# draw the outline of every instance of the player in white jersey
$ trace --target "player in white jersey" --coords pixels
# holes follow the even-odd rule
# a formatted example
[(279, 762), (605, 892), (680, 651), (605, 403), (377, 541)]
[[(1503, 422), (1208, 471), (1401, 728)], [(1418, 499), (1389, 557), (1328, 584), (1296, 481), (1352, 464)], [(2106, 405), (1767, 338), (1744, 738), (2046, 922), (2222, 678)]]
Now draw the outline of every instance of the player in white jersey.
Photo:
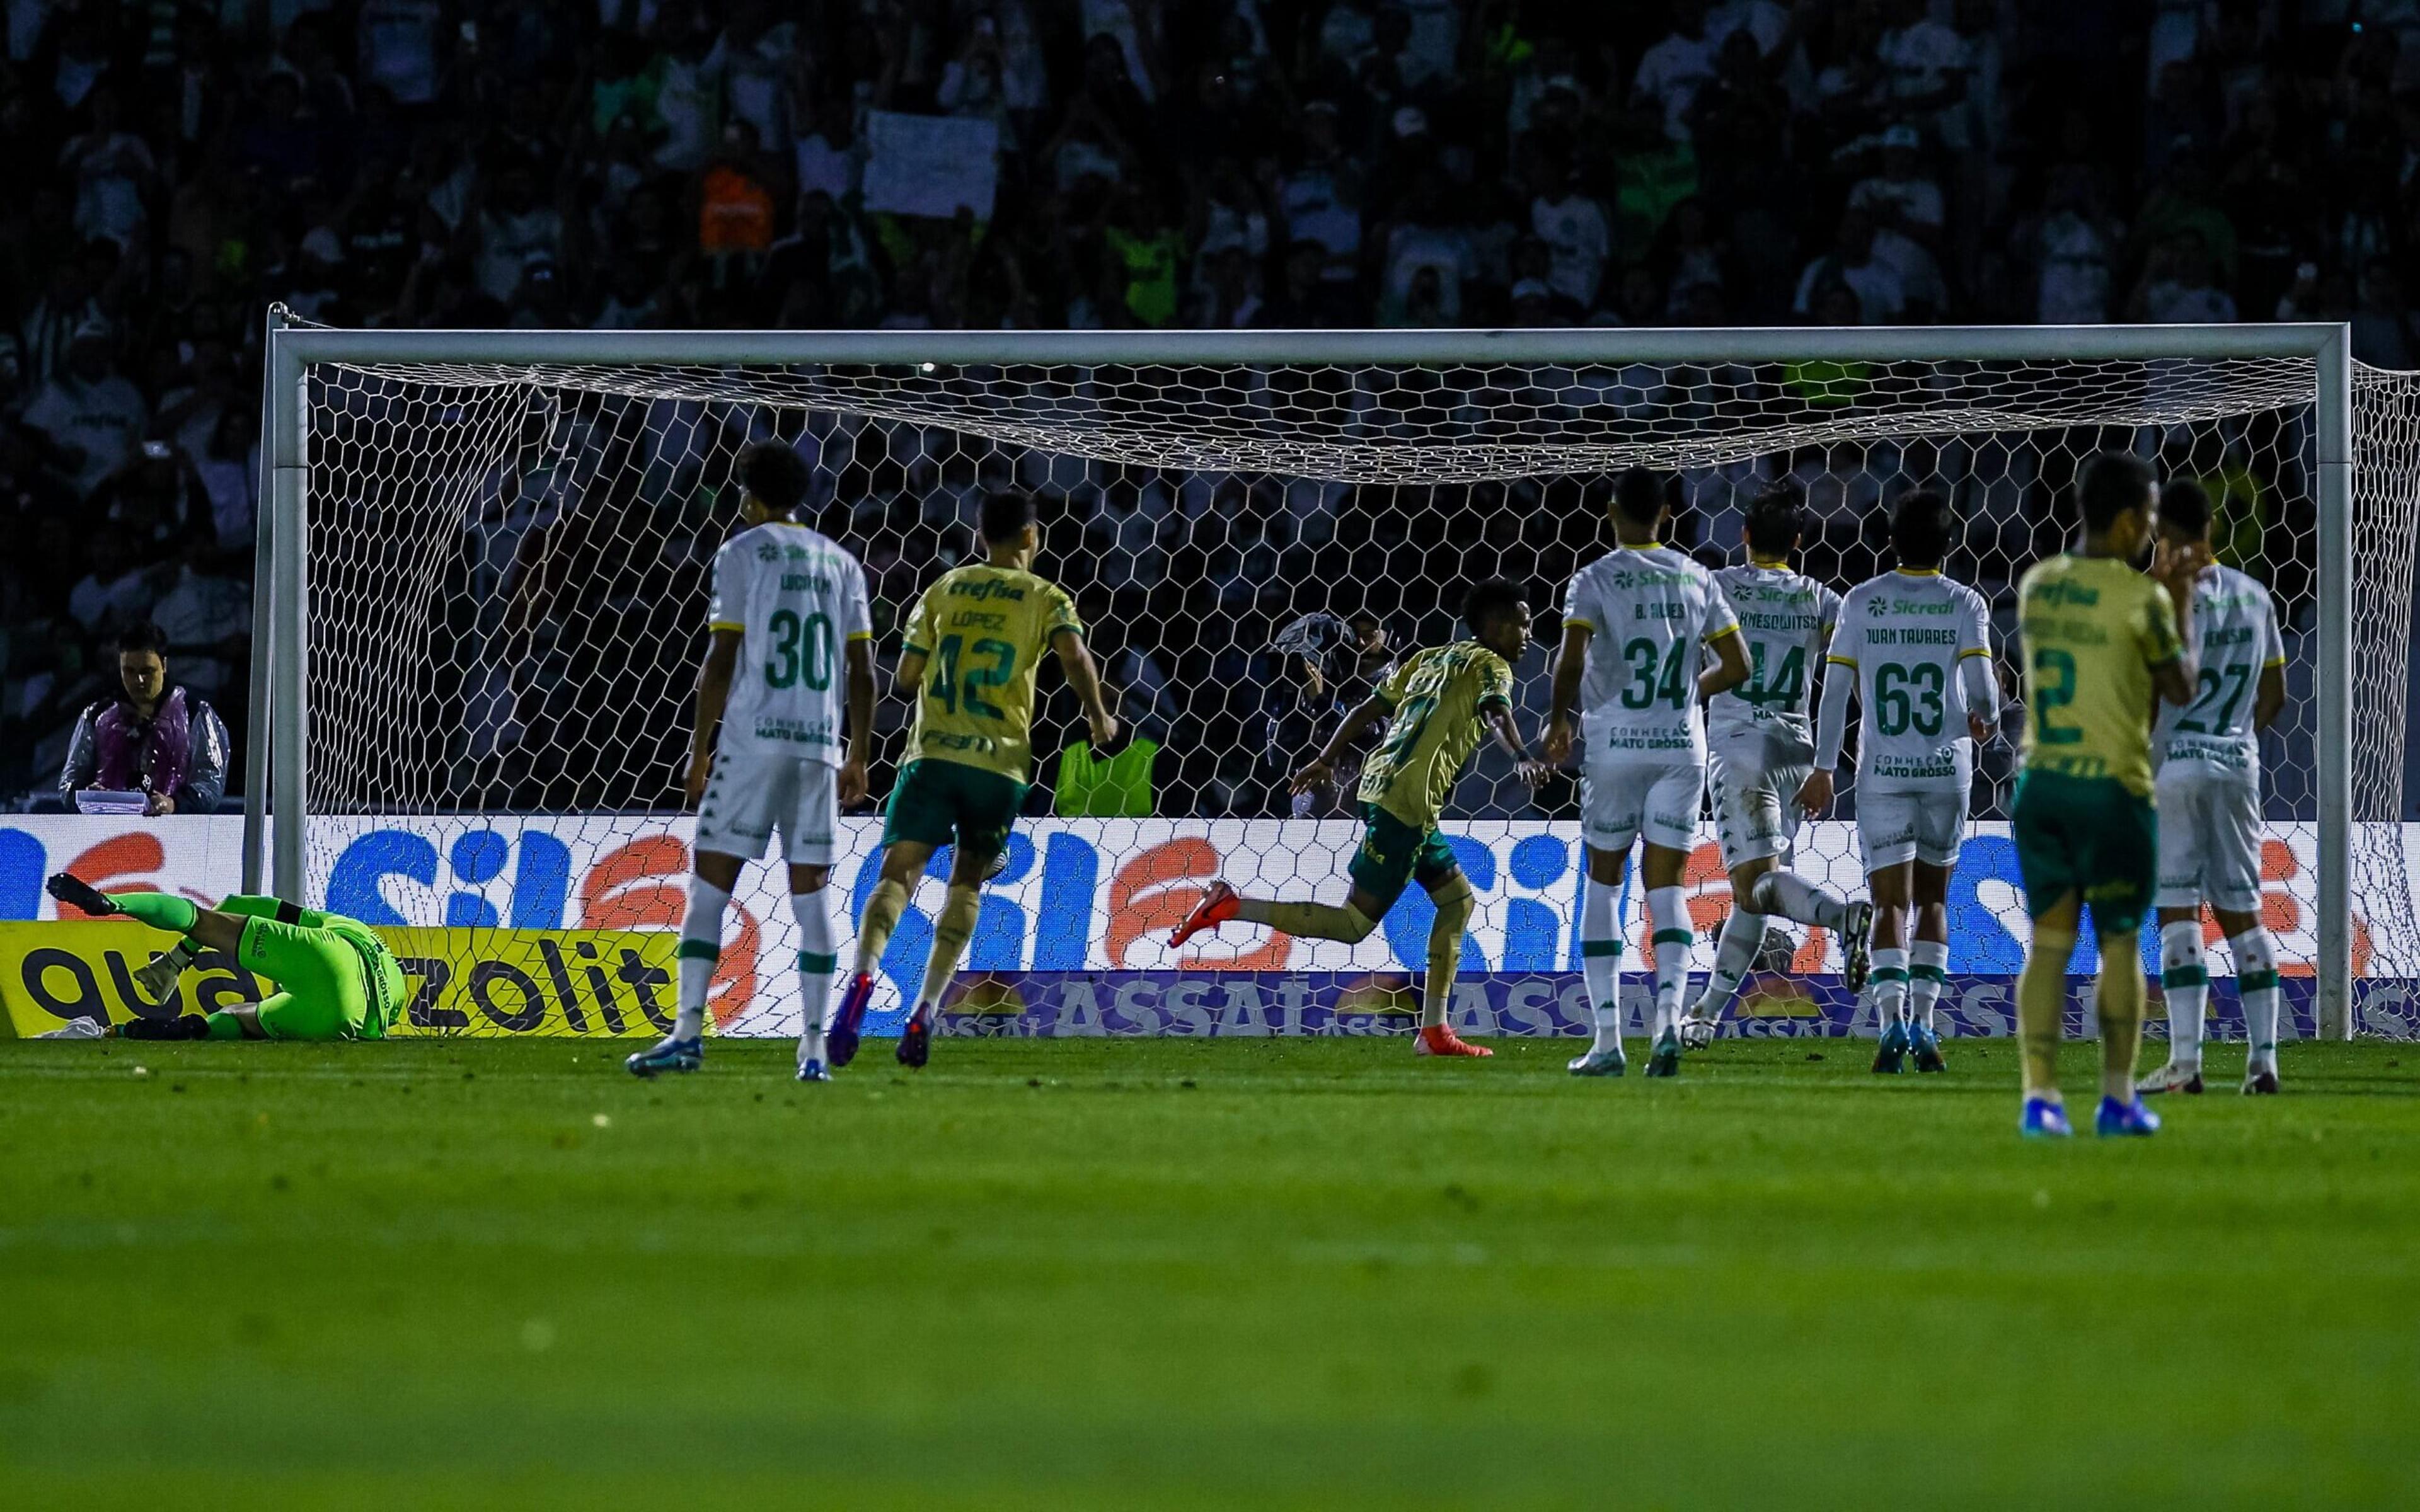
[[(2275, 1093), (2279, 1087), (2276, 1059), (2280, 1005), (2274, 946), (2260, 916), (2261, 808), (2258, 737), (2283, 707), (2285, 653), (2270, 594), (2257, 579), (2215, 563), (2196, 575), (2191, 609), (2200, 657), (2195, 698), (2190, 705), (2163, 704), (2153, 734), (2159, 846), (2157, 907), (2161, 929), (2162, 975), (2171, 1036), (2168, 1064), (2138, 1086), (2141, 1092), (2202, 1092), (2201, 1042), (2208, 991), (2200, 910), (2207, 903), (2229, 942), (2248, 1030), (2244, 1094)], [(2192, 480), (2179, 478), (2161, 489), (2158, 530), (2172, 548), (2207, 548), (2211, 510), (2208, 495)]]
[(1806, 529), (1803, 491), (1786, 479), (1750, 502), (1743, 529), (1749, 563), (1717, 571), (1714, 581), (1737, 617), (1751, 672), (1746, 683), (1713, 697), (1707, 708), (1710, 795), (1734, 903), (1718, 938), (1714, 966), (1704, 990), (1683, 1016), (1680, 1034), (1685, 1049), (1709, 1043), (1762, 946), (1768, 917), (1776, 916), (1832, 931), (1840, 936), (1849, 989), (1855, 993), (1864, 983), (1871, 904), (1849, 901), (1789, 869), (1800, 812), (1796, 797), (1811, 769), (1814, 751), (1809, 708), (1813, 679), (1838, 622), (1839, 596), (1789, 565)]
[[(1673, 1076), (1680, 1059), (1678, 1024), (1693, 935), (1682, 883), (1702, 801), (1706, 748), (1699, 702), (1744, 682), (1749, 671), (1733, 615), (1706, 568), (1660, 541), (1671, 514), (1661, 477), (1636, 468), (1618, 479), (1612, 515), (1619, 548), (1578, 572), (1567, 590), (1560, 656), (1554, 672), (1545, 754), (1558, 766), (1572, 754), (1577, 707), (1583, 835), (1587, 855), (1581, 925), (1583, 964), (1594, 1031), (1592, 1049), (1570, 1063), (1575, 1075), (1620, 1075), (1624, 1068), (1618, 985), (1621, 930), (1615, 903), (1634, 841), (1643, 839), (1642, 875), (1654, 959), (1655, 1011), (1649, 1076)], [(1715, 664), (1700, 671), (1701, 646), (1712, 650)]]
[(691, 757), (684, 792), (698, 808), (694, 865), (677, 950), (678, 1016), (671, 1036), (626, 1062), (641, 1077), (698, 1069), (708, 989), (719, 962), (723, 914), (745, 861), (761, 857), (774, 831), (781, 831), (798, 929), (803, 1013), (798, 1067), (801, 1080), (825, 1079), (824, 1018), (836, 962), (833, 930), (825, 897), (840, 807), (863, 798), (875, 694), (868, 607), (862, 567), (844, 548), (792, 517), (808, 496), (811, 479), (804, 460), (785, 443), (770, 441), (750, 447), (739, 458), (743, 529), (722, 546), (714, 562), (707, 650), (699, 673)]
[(1945, 1070), (1932, 1018), (1948, 963), (1947, 895), (1967, 816), (1975, 743), (1992, 739), (2001, 701), (1993, 667), (1986, 601), (1975, 590), (1941, 576), (1957, 521), (1946, 499), (1931, 489), (1916, 489), (1897, 501), (1890, 528), (1898, 567), (1853, 589), (1843, 599), (1822, 698), (1813, 770), (1800, 795), (1810, 816), (1830, 806), (1852, 689), (1862, 706), (1857, 789), (1858, 828), (1874, 911), (1870, 989), (1881, 1028), (1874, 1071), (1899, 1072), (1912, 1051), (1919, 1072)]

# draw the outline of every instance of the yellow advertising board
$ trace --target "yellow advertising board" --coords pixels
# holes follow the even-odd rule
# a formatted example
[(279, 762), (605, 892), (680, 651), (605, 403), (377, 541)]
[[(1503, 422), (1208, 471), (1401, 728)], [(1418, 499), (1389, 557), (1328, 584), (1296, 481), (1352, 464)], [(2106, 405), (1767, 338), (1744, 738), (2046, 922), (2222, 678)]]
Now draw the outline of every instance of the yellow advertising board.
[[(549, 1036), (650, 1036), (668, 1031), (674, 1022), (676, 935), (672, 932), (397, 928), (379, 930), (406, 975), (411, 995), (390, 1035)], [(118, 1024), (138, 1016), (163, 1018), (258, 1001), (274, 988), (222, 952), (205, 952), (189, 967), (171, 1000), (158, 1005), (144, 999), (132, 978), (170, 942), (168, 935), (118, 920), (0, 924), (0, 1037), (30, 1037), (59, 1028), (74, 1018)]]

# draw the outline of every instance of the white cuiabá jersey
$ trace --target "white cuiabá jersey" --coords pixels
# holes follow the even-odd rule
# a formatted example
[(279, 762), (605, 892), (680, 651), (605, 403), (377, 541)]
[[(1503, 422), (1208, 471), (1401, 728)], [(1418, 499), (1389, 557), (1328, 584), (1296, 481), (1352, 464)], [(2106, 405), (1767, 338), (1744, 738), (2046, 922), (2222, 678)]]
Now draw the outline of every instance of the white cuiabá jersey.
[(2162, 703), (2152, 748), (2161, 764), (2194, 762), (2214, 774), (2239, 775), (2257, 782), (2259, 760), (2257, 733), (2251, 720), (2263, 671), (2284, 666), (2286, 657), (2271, 595), (2260, 582), (2235, 569), (2214, 564), (2204, 569), (2195, 581), (2192, 608), (2199, 671), (2195, 699), (2187, 706)]
[(1815, 675), (1838, 621), (1841, 597), (1829, 588), (1785, 565), (1754, 563), (1724, 568), (1713, 577), (1736, 617), (1750, 671), (1747, 681), (1711, 699), (1706, 715), (1709, 743), (1722, 759), (1754, 771), (1806, 765), (1813, 760), (1814, 745), (1809, 708)]
[(718, 745), (718, 751), (815, 759), (838, 766), (844, 758), (845, 645), (872, 635), (863, 572), (856, 558), (828, 537), (802, 524), (780, 519), (743, 531), (727, 541), (715, 557), (709, 621), (711, 630), (740, 632), (742, 639)]
[(1696, 691), (1700, 644), (1736, 631), (1738, 622), (1709, 571), (1688, 556), (1668, 547), (1621, 548), (1576, 573), (1566, 593), (1565, 622), (1585, 624), (1590, 629), (1579, 702), (1592, 753), (1652, 764), (1703, 763), (1706, 741)]
[[(1976, 590), (1932, 572), (1902, 569), (1883, 574), (1851, 590), (1839, 608), (1839, 623), (1826, 664), (1851, 672), (1861, 705), (1859, 787), (1868, 792), (1967, 792), (1974, 757), (1967, 717), (1970, 709), (1993, 718), (1999, 704), (1992, 671), (1987, 603)], [(1835, 742), (1816, 756), (1818, 766), (1838, 752)]]

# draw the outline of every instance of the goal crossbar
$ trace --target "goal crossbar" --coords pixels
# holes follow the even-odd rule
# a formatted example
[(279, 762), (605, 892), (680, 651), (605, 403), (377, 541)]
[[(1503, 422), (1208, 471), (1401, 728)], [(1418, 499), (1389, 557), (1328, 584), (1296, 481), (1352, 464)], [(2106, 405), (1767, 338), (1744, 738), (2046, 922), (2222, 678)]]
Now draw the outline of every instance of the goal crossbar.
[(977, 332), (347, 330), (300, 325), (280, 306), (268, 315), (263, 450), (268, 506), (259, 512), (259, 558), (269, 590), (256, 597), (253, 735), (246, 779), (245, 885), (299, 900), (303, 892), (309, 763), (306, 622), (307, 379), (314, 367), (473, 365), (505, 370), (571, 364), (741, 368), (829, 365), (1319, 366), (1585, 365), (1808, 363), (1959, 363), (2280, 359), (2311, 361), (2317, 502), (2318, 1017), (2323, 1036), (2349, 1037), (2352, 1026), (2351, 817), (2352, 363), (2349, 325), (2316, 323), (2233, 325), (1383, 331)]

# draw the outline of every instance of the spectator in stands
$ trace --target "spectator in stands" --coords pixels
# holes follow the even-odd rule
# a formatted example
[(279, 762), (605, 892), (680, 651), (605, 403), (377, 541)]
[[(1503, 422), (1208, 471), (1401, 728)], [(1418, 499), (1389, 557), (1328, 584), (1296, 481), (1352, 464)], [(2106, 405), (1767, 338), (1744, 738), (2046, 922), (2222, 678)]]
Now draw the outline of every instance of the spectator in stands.
[(80, 493), (90, 493), (130, 459), (148, 424), (148, 409), (139, 390), (116, 368), (112, 330), (97, 319), (87, 321), (75, 332), (63, 371), (42, 387), (23, 412), (23, 423), (48, 440), (54, 464), (70, 478)]
[(2178, 230), (2154, 248), (2127, 309), (2131, 319), (2159, 323), (2199, 323), (2234, 322), (2238, 314), (2232, 298), (2215, 281), (2211, 260), (2202, 232), (2187, 226)]
[(1323, 743), (1338, 718), (1367, 697), (1392, 671), (1394, 654), (1383, 617), (1365, 609), (1346, 616), (1316, 611), (1290, 622), (1271, 641), (1269, 654), (1279, 664), (1278, 677), (1270, 687), (1266, 710), (1268, 739), (1259, 776), (1277, 804), (1296, 818), (1349, 817), (1361, 764), (1373, 741), (1346, 753), (1327, 785), (1289, 797), (1285, 782)]
[(1708, 37), (1706, 0), (1671, 0), (1667, 9), (1671, 31), (1641, 55), (1631, 85), (1635, 99), (1654, 104), (1660, 111), (1664, 131), (1673, 139), (1685, 140), (1691, 134), (1690, 113), (1699, 90), (1714, 78), (1717, 39)]
[[(195, 528), (217, 540), (198, 582), (249, 571), (262, 304), (372, 325), (884, 328), (1120, 326), (1285, 327), (2280, 318), (2351, 320), (2364, 361), (2420, 363), (2411, 305), (2419, 237), (2420, 9), (2344, 5), (2025, 6), (2002, 0), (1729, 0), (1599, 7), (1432, 1), (881, 0), (836, 8), (685, 0), (593, 7), (361, 0), (139, 5), (31, 0), (14, 7), (0, 118), (18, 172), (0, 239), (0, 471), (33, 548), (0, 579), (18, 792), (48, 787), (79, 687), (82, 635), (111, 635), (184, 572)], [(1542, 537), (1494, 544), (1470, 493), (1403, 509), (1397, 490), (1325, 484), (1249, 521), (1157, 527), (1132, 592), (1219, 617), (1254, 580), (1340, 581), (1366, 566), (1417, 598), (1440, 552), (1541, 550), (1540, 581), (1569, 571), (1595, 540), (1593, 513), (1549, 490), (1509, 511)], [(681, 522), (641, 592), (662, 606), (683, 599), (698, 460), (720, 422), (609, 401), (565, 412), (563, 464), (630, 474), (629, 518)], [(852, 422), (817, 474), (824, 496), (868, 501), (851, 544), (906, 595), (946, 562), (953, 520), (966, 471), (876, 463)], [(864, 205), (875, 111), (989, 119), (1001, 141), (989, 215), (929, 221)], [(1171, 750), (1203, 743), (1245, 673), (1223, 647), (1155, 646), (1182, 710)], [(2281, 573), (2298, 570), (2281, 543), (2310, 507), (2302, 471), (2253, 464), (2284, 446), (2238, 435), (2232, 455), (2259, 490), (2252, 529)], [(1769, 375), (1781, 403), (1844, 411), (1895, 393), (1893, 375), (1862, 363), (1797, 363)], [(2000, 540), (2029, 542), (2062, 486), (2001, 462), (1990, 481)], [(1644, 418), (1674, 400), (1664, 368), (1599, 376), (1615, 413)], [(1249, 771), (1190, 759), (1171, 811), (1249, 788)], [(1356, 428), (1400, 416), (1325, 374), (1301, 390)], [(138, 455), (149, 438), (194, 460), (163, 476)], [(1078, 534), (1095, 501), (1056, 481)], [(1162, 473), (1165, 492), (1202, 500), (1219, 488)], [(1864, 548), (1845, 520), (1832, 561)], [(954, 164), (889, 162), (891, 179)], [(1052, 472), (1003, 450), (998, 467)]]
[(199, 532), (185, 539), (179, 560), (152, 607), (152, 621), (183, 670), (185, 687), (203, 697), (223, 697), (243, 673), (251, 627), (251, 594), (247, 581), (225, 572), (213, 537)]
[(1906, 285), (1900, 270), (1875, 255), (1876, 229), (1871, 216), (1854, 205), (1842, 212), (1833, 250), (1808, 262), (1802, 273), (1794, 307), (1803, 316), (1818, 315), (1818, 292), (1833, 286), (1844, 286), (1855, 294), (1863, 324), (1896, 324), (1908, 303)]
[(2122, 237), (2096, 200), (2095, 177), (2086, 172), (2064, 169), (2055, 174), (2046, 211), (2034, 230), (2027, 249), (2037, 270), (2033, 319), (2043, 324), (2095, 324), (2108, 319), (2116, 262)]
[(1572, 185), (1570, 162), (1559, 147), (1541, 143), (1532, 147), (1528, 174), (1530, 227), (1550, 251), (1551, 264), (1545, 282), (1578, 310), (1593, 309), (1606, 263), (1611, 250), (1611, 227), (1603, 208)]
[(213, 812), (225, 792), (230, 744), (226, 729), (211, 706), (197, 694), (170, 681), (166, 661), (168, 640), (157, 625), (137, 622), (116, 638), (118, 692), (87, 707), (78, 719), (58, 783), (59, 795), (72, 809), (77, 793), (91, 789), (146, 794), (145, 811), (151, 815)]

